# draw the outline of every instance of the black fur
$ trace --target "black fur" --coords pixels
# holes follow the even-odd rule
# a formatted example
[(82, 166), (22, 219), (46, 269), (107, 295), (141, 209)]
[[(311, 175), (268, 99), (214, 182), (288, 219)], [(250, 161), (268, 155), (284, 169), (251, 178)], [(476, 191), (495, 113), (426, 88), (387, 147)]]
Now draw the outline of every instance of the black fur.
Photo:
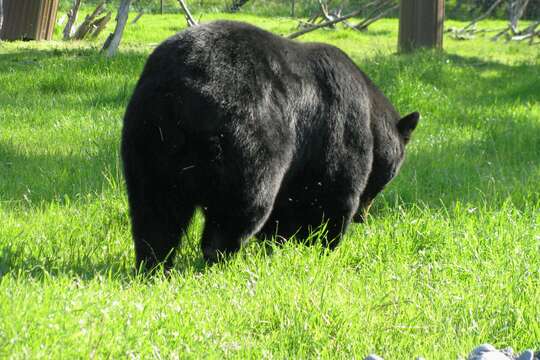
[(360, 206), (365, 206), (396, 174), (402, 161), (405, 143), (419, 119), (415, 112), (402, 120), (387, 99), (341, 50), (329, 45), (302, 43), (287, 40), (247, 24), (235, 22), (219, 21), (187, 29), (163, 42), (149, 58), (125, 114), (121, 149), (127, 186), (137, 262), (149, 268), (163, 261), (168, 268), (182, 232), (188, 224), (196, 207), (202, 207), (206, 219), (202, 242), (203, 255), (207, 261), (215, 261), (220, 254), (236, 252), (243, 241), (255, 235), (303, 236), (326, 220), (328, 234), (325, 244), (334, 247)]

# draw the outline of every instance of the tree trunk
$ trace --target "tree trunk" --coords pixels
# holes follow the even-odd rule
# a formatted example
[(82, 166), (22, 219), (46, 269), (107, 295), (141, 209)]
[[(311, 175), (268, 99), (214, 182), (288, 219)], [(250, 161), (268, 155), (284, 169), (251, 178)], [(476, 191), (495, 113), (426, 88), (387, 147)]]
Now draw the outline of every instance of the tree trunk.
[(421, 47), (434, 48), (442, 48), (443, 34), (444, 10), (444, 0), (401, 0), (400, 13), (398, 46), (400, 52), (409, 52)]
[(186, 4), (184, 0), (178, 0), (179, 4), (182, 9), (184, 13), (188, 28), (189, 27), (198, 25), (197, 21), (194, 19)]
[(509, 15), (510, 25), (513, 32), (516, 33), (517, 31), (518, 25), (518, 21), (520, 20), (524, 13), (529, 2), (529, 0), (512, 0), (514, 1), (509, 1)]
[(132, 0), (121, 0), (116, 19), (116, 26), (114, 32), (110, 34), (101, 50), (106, 52), (106, 56), (110, 57), (114, 56), (117, 52), (127, 21), (129, 13), (129, 8)]
[(65, 27), (63, 31), (63, 40), (68, 40), (72, 37), (73, 33), (73, 27), (76, 22), (78, 14), (81, 4), (81, 0), (74, 0), (73, 6), (72, 7), (69, 11), (67, 15), (68, 16), (68, 20)]
[(3, 21), (3, 0), (0, 0), (0, 30), (2, 29)]

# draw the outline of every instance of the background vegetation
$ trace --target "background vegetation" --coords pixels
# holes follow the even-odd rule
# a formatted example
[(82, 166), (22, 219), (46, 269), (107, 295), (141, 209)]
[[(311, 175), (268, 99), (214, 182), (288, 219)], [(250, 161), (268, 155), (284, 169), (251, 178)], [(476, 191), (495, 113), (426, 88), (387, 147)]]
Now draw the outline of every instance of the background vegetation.
[[(352, 226), (341, 246), (330, 254), (320, 248), (291, 244), (280, 247), (252, 242), (229, 262), (207, 268), (198, 249), (203, 219), (198, 215), (184, 240), (172, 276), (144, 279), (133, 276), (133, 254), (125, 194), (118, 153), (122, 114), (147, 56), (156, 44), (180, 29), (186, 23), (180, 14), (144, 15), (136, 25), (128, 25), (120, 55), (110, 60), (98, 54), (103, 37), (94, 42), (0, 43), (0, 358), (223, 358), (360, 358), (373, 351), (389, 359), (408, 359), (420, 354), (429, 359), (453, 359), (485, 341), (500, 347), (536, 348), (540, 337), (540, 162), (540, 70), (537, 45), (494, 43), (481, 37), (465, 42), (445, 38), (445, 51), (396, 56), (397, 20), (378, 21), (365, 34), (344, 29), (313, 32), (302, 41), (324, 41), (342, 48), (379, 85), (402, 113), (418, 110), (423, 116), (400, 175), (378, 199), (366, 224)], [(281, 34), (292, 32), (298, 21), (284, 18), (200, 13), (202, 22), (223, 17), (247, 21)], [(487, 26), (504, 27), (505, 21), (488, 21)]]
[[(242, 13), (272, 16), (289, 16), (294, 2), (295, 16), (306, 17), (319, 9), (319, 0), (249, 0), (241, 9)], [(459, 19), (469, 19), (487, 10), (496, 0), (445, 0), (446, 14), (448, 18)], [(194, 0), (186, 2), (193, 12), (222, 12), (230, 8), (233, 0)], [(335, 9), (340, 8), (346, 13), (355, 10), (359, 7), (370, 2), (369, 0), (328, 0), (329, 8)], [(156, 13), (160, 11), (160, 0), (134, 0), (134, 7)], [(530, 0), (523, 19), (538, 19), (540, 15), (540, 0)], [(163, 0), (164, 11), (170, 13), (179, 12), (178, 0)], [(505, 18), (507, 11), (507, 5), (504, 1), (494, 13), (492, 17)], [(60, 0), (61, 9), (67, 10), (72, 5), (72, 0)], [(96, 4), (100, 0), (82, 0), (87, 4)], [(111, 5), (117, 6), (118, 0), (107, 0)], [(392, 15), (397, 16), (397, 11)]]

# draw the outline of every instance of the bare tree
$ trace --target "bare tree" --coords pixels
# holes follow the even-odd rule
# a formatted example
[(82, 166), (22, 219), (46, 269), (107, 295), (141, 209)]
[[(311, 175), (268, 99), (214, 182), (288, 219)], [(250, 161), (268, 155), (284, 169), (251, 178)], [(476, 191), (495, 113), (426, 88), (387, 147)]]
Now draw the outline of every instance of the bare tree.
[(510, 25), (513, 32), (517, 32), (518, 25), (518, 21), (520, 20), (524, 13), (530, 0), (509, 0), (509, 15)]
[(129, 13), (129, 9), (132, 0), (121, 0), (117, 14), (116, 21), (116, 26), (114, 32), (109, 35), (103, 46), (102, 51), (105, 52), (106, 56), (111, 57), (117, 53), (118, 49), (127, 21)]
[(68, 20), (65, 27), (63, 31), (63, 38), (64, 40), (68, 40), (72, 37), (73, 33), (73, 27), (76, 22), (78, 14), (81, 4), (82, 0), (74, 0), (72, 8), (69, 10), (67, 15), (68, 19)]
[(2, 29), (3, 21), (3, 0), (0, 0), (0, 30)]
[(179, 3), (184, 13), (188, 27), (194, 26), (198, 24), (196, 20), (193, 17), (187, 6), (187, 5), (184, 0), (178, 0)]

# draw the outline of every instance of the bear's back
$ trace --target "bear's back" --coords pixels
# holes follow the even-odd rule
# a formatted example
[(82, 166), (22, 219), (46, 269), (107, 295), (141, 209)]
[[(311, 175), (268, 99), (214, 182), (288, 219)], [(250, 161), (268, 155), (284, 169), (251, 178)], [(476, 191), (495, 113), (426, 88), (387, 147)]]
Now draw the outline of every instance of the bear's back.
[(308, 149), (314, 147), (312, 138), (328, 139), (336, 127), (352, 134), (346, 138), (366, 138), (358, 133), (369, 131), (373, 95), (383, 102), (375, 87), (346, 54), (334, 46), (316, 43), (303, 43), (286, 39), (248, 24), (230, 21), (217, 21), (189, 28), (171, 37), (158, 46), (149, 58), (142, 75), (138, 86), (142, 87), (145, 83), (156, 94), (160, 94), (171, 101), (170, 107), (178, 115), (187, 130), (217, 131), (221, 125), (233, 119), (244, 122), (258, 122), (256, 126), (265, 129), (271, 128), (281, 133), (293, 132), (301, 151), (297, 154), (301, 162), (306, 150), (312, 154), (308, 157), (319, 157), (325, 148), (313, 153)]
[[(334, 46), (317, 43), (302, 43), (281, 37), (246, 23), (231, 21), (217, 21), (191, 27), (172, 36), (159, 45), (151, 55), (143, 73), (143, 79), (146, 74), (161, 74), (164, 81), (184, 82), (191, 86), (191, 90), (197, 87), (215, 90), (220, 87), (227, 92), (221, 95), (250, 92), (260, 99), (270, 86), (290, 97), (297, 95), (302, 92), (310, 91), (309, 86), (315, 86), (320, 93), (320, 84), (350, 83), (353, 87), (364, 83), (364, 76), (348, 56)], [(248, 100), (257, 100), (257, 97)]]

